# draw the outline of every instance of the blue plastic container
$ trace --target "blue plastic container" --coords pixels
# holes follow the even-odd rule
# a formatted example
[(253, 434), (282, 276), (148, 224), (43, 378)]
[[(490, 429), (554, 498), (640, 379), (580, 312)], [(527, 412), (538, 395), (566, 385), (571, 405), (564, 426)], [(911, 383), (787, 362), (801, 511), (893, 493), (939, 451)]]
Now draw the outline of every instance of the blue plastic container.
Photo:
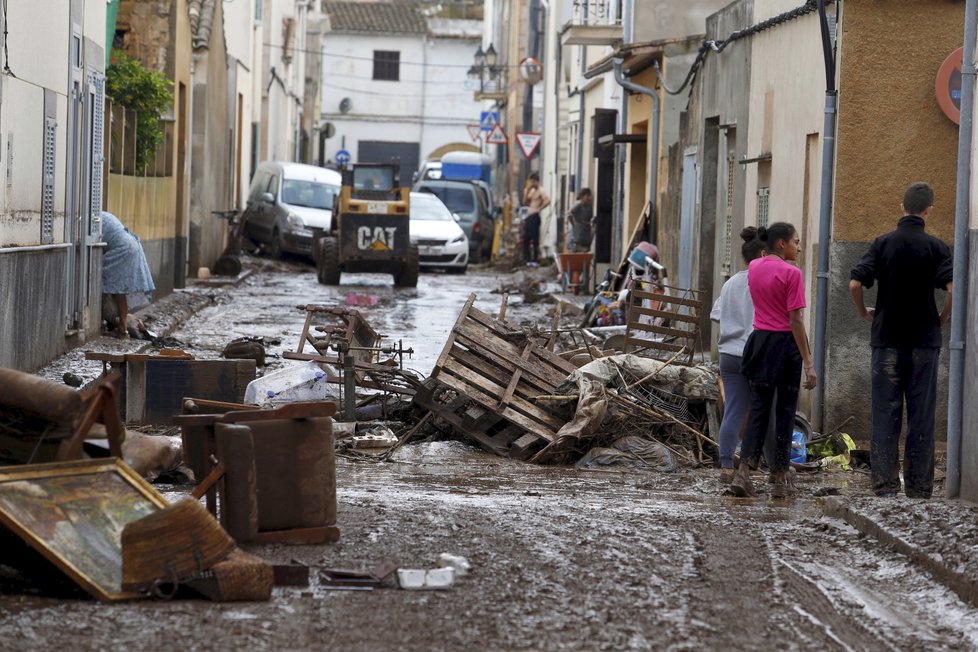
[(790, 461), (802, 464), (806, 463), (807, 459), (807, 446), (804, 435), (801, 431), (795, 430), (793, 433), (791, 446)]

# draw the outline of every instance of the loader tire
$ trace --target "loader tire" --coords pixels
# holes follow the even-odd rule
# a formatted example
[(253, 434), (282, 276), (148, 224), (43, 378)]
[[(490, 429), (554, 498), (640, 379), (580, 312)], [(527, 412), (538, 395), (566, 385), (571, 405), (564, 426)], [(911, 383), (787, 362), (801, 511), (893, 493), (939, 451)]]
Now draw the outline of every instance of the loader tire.
[(341, 272), (339, 258), (339, 247), (337, 239), (332, 237), (324, 237), (317, 240), (318, 254), (316, 258), (317, 279), (320, 284), (329, 285), (340, 285)]
[(399, 287), (416, 287), (418, 282), (419, 274), (419, 253), (417, 245), (409, 245), (407, 257), (399, 274), (395, 276), (395, 285)]

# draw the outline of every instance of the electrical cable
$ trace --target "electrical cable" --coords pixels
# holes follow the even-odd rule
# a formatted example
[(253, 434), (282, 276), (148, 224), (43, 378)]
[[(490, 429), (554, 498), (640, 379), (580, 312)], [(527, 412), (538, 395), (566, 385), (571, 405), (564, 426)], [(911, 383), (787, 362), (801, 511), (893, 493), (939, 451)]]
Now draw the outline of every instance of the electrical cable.
[(7, 10), (8, 0), (3, 0), (2, 4), (3, 18), (3, 56), (4, 58), (3, 73), (12, 77), (17, 78), (9, 66), (8, 37), (8, 25)]
[[(665, 83), (658, 62), (654, 64), (660, 84), (668, 95), (679, 95), (686, 87), (694, 82), (703, 63), (710, 52), (720, 53), (728, 46), (734, 42), (818, 11), (818, 0), (806, 0), (805, 4), (767, 19), (749, 27), (732, 32), (725, 40), (704, 40), (700, 45), (697, 55), (681, 85), (676, 89), (670, 89)], [(824, 6), (834, 4), (837, 0), (824, 0)], [(826, 23), (822, 25), (823, 34), (827, 34), (828, 27)], [(834, 80), (834, 70), (831, 74)], [(830, 63), (826, 62), (827, 68)]]

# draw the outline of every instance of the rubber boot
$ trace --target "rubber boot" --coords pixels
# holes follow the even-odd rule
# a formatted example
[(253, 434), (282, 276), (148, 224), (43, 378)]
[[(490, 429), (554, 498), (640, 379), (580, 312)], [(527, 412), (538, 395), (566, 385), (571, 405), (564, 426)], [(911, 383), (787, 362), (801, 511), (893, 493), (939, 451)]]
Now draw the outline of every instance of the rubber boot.
[(775, 499), (784, 499), (790, 497), (793, 493), (792, 488), (789, 482), (788, 471), (781, 471), (773, 474), (774, 478), (771, 497)]
[(735, 471), (730, 487), (731, 491), (738, 497), (750, 497), (755, 495), (755, 491), (750, 476), (749, 464), (742, 462)]

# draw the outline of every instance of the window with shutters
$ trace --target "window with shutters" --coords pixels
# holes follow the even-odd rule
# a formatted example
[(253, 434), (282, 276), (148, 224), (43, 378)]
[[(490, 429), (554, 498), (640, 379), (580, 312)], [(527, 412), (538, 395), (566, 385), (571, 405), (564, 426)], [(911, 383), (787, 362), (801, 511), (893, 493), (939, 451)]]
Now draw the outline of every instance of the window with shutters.
[(769, 187), (763, 187), (758, 189), (757, 194), (757, 227), (767, 227), (769, 222)]
[(91, 236), (99, 237), (101, 233), (101, 220), (103, 183), (104, 147), (103, 132), (105, 108), (105, 75), (91, 70), (88, 75), (91, 119), (91, 136), (89, 157), (90, 165), (90, 217), (89, 230)]
[(43, 149), (43, 165), (41, 215), (41, 244), (49, 244), (53, 242), (55, 183), (57, 121), (50, 117), (45, 117)]
[(373, 80), (392, 81), (399, 81), (400, 51), (392, 51), (374, 50), (373, 67)]
[(725, 214), (725, 243), (726, 241), (723, 269), (724, 276), (728, 278), (731, 276), (733, 261), (733, 215), (734, 193), (734, 179), (735, 159), (733, 155), (729, 155), (726, 159), (726, 191)]

